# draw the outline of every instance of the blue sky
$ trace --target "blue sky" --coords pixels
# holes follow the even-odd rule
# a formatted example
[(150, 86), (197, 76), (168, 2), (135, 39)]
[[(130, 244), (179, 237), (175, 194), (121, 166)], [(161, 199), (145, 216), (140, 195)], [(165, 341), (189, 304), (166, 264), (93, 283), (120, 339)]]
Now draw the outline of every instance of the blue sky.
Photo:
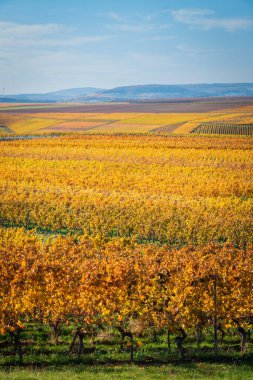
[(94, 0), (0, 0), (0, 92), (11, 93), (44, 92), (67, 88), (90, 86), (108, 88), (124, 85), (156, 83), (165, 84), (233, 82), (253, 82), (253, 0)]

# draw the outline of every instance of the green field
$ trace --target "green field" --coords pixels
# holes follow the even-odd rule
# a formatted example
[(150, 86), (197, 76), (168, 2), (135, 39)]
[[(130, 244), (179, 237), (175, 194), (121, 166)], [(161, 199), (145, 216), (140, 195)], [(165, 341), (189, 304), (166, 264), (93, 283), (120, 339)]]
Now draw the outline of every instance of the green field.
[(6, 371), (0, 371), (0, 380), (65, 380), (69, 379), (74, 380), (109, 380), (113, 379), (132, 380), (147, 380), (151, 379), (164, 380), (170, 379), (181, 380), (199, 379), (203, 380), (207, 379), (240, 380), (249, 380), (253, 379), (252, 365), (248, 364), (243, 364), (203, 363), (192, 362), (192, 363), (172, 365), (173, 364), (155, 365), (138, 365), (134, 364), (130, 365), (125, 364), (98, 366), (94, 365), (88, 366), (82, 364), (69, 367), (64, 366), (60, 368), (55, 367), (51, 367), (47, 369), (24, 369), (26, 368), (16, 369), (12, 368)]

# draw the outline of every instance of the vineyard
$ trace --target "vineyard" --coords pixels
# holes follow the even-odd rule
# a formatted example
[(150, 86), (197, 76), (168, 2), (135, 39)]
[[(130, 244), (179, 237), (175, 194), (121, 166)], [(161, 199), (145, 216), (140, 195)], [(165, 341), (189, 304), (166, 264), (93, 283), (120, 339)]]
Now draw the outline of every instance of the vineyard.
[(253, 134), (253, 124), (229, 124), (209, 123), (202, 123), (194, 129), (193, 128), (192, 133), (213, 134), (219, 134), (238, 135), (243, 135), (252, 136)]
[(252, 199), (252, 138), (236, 136), (189, 136), (77, 135), (7, 141), (1, 141), (0, 160), (0, 349), (3, 354), (2, 365), (13, 363), (13, 354), (18, 355), (19, 362), (30, 363), (35, 361), (46, 364), (55, 359), (59, 363), (78, 359), (85, 362), (100, 364), (111, 360), (145, 362), (157, 360), (161, 363), (217, 356), (252, 358), (252, 341), (250, 335), (253, 318), (253, 310)]
[(2, 226), (11, 227), (23, 226), (29, 229), (34, 228), (42, 232), (72, 232), (111, 237), (135, 237), (141, 242), (148, 241), (165, 243), (173, 247), (181, 248), (187, 244), (200, 245), (211, 241), (230, 242), (241, 248), (252, 243), (252, 150), (251, 139), (235, 137), (213, 138), (193, 136), (186, 137), (96, 136), (69, 137), (8, 141), (1, 141), (0, 164), (0, 221)]
[[(167, 346), (163, 345), (160, 360), (167, 360), (168, 356), (172, 358), (179, 355), (183, 361), (189, 353), (185, 346), (188, 338), (192, 342), (196, 333), (196, 348), (191, 347), (191, 355), (201, 354), (204, 336), (213, 331), (214, 351), (218, 354), (220, 341), (223, 349), (235, 354), (239, 347), (244, 356), (251, 347), (249, 331), (252, 325), (252, 276), (253, 257), (252, 250), (235, 248), (232, 244), (210, 244), (203, 247), (190, 247), (179, 250), (173, 250), (153, 244), (141, 245), (130, 239), (115, 239), (111, 241), (88, 236), (60, 237), (44, 241), (21, 229), (3, 230), (0, 236), (0, 278), (1, 284), (0, 323), (2, 336), (10, 335), (13, 340), (14, 351), (22, 362), (24, 352), (29, 358), (33, 349), (39, 353), (38, 342), (33, 339), (22, 341), (22, 337), (30, 333), (34, 337), (38, 327), (45, 333), (42, 326), (48, 326), (48, 332), (54, 345), (59, 347), (65, 341), (64, 355), (93, 355), (89, 360), (98, 362), (101, 349), (101, 337), (114, 341), (116, 331), (122, 338), (118, 340), (123, 360), (127, 357), (123, 354), (127, 348), (131, 362), (137, 353), (142, 360), (148, 359), (148, 352), (144, 350), (148, 334), (152, 333), (155, 340), (164, 331), (167, 335)], [(7, 357), (11, 355), (9, 341), (5, 338), (0, 343)], [(233, 332), (237, 332), (241, 342), (239, 346), (238, 341), (233, 339)], [(66, 342), (70, 345), (66, 351)], [(226, 338), (226, 346), (222, 345)]]
[[(36, 134), (43, 135), (55, 133), (62, 134), (104, 134), (108, 135), (121, 134), (133, 134), (166, 135), (174, 134), (203, 133), (235, 134), (242, 135), (252, 135), (253, 107), (251, 106), (216, 111), (192, 113), (188, 112), (181, 113), (171, 112), (156, 113), (152, 112), (132, 112), (128, 113), (118, 112), (115, 105), (115, 112), (96, 112), (96, 106), (93, 104), (94, 112), (78, 112), (81, 106), (73, 106), (66, 110), (63, 105), (58, 105), (58, 108), (42, 106), (34, 107), (9, 107), (12, 112), (6, 112), (7, 108), (0, 108), (0, 135), (19, 135)], [(61, 112), (58, 111), (62, 108)]]

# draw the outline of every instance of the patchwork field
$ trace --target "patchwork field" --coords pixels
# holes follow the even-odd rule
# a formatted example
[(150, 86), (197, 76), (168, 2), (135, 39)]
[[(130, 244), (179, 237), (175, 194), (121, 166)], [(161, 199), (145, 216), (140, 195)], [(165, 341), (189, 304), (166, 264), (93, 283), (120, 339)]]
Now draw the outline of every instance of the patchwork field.
[(95, 113), (93, 112), (102, 113), (183, 113), (202, 113), (227, 109), (231, 109), (246, 106), (252, 106), (253, 97), (216, 97), (212, 98), (207, 98), (167, 99), (162, 102), (156, 101), (144, 102), (146, 101), (132, 102), (116, 102), (82, 103), (68, 103), (44, 104), (40, 103), (26, 104), (2, 104), (2, 110), (6, 110), (8, 112), (13, 112), (22, 113), (29, 108), (29, 112), (36, 113), (39, 111), (43, 113), (51, 112), (55, 113), (60, 111), (64, 113)]
[[(144, 107), (141, 112), (134, 112), (134, 107), (130, 108), (133, 112), (121, 112), (122, 105), (93, 105), (87, 106), (73, 105), (67, 107), (63, 105), (53, 106), (54, 105), (46, 106), (12, 106), (0, 108), (0, 135), (19, 134), (17, 135), (37, 134), (68, 133), (105, 134), (160, 134), (164, 135), (169, 134), (201, 133), (206, 134), (239, 134), (252, 136), (253, 132), (253, 105), (245, 105), (241, 107), (228, 108), (232, 105), (229, 102), (226, 109), (224, 102), (218, 105), (225, 107), (223, 110), (216, 111), (202, 112), (205, 106), (207, 110), (211, 103), (199, 102), (198, 112), (176, 112), (178, 104), (172, 109), (170, 104), (167, 108), (167, 112), (160, 112), (158, 103), (156, 106), (159, 111), (155, 112), (147, 112)], [(203, 128), (204, 125), (210, 125), (215, 126), (212, 128)], [(151, 104), (149, 110), (156, 109)], [(196, 103), (188, 103), (189, 107)], [(163, 111), (167, 107), (163, 104)]]

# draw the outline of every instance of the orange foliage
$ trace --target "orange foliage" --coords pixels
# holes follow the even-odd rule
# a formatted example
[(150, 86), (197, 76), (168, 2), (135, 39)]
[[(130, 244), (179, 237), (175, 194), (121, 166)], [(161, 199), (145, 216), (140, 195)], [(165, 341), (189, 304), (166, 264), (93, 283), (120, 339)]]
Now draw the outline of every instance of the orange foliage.
[(130, 321), (134, 319), (158, 328), (165, 327), (175, 332), (180, 328), (189, 329), (198, 327), (207, 328), (212, 325), (214, 314), (220, 323), (234, 325), (239, 319), (241, 326), (247, 326), (253, 315), (252, 305), (253, 301), (252, 287), (253, 283), (253, 253), (251, 249), (246, 250), (236, 249), (232, 244), (222, 245), (212, 244), (202, 247), (188, 247), (177, 251), (151, 244), (147, 245), (138, 245), (133, 241), (125, 239), (117, 239), (107, 242), (97, 238), (79, 237), (62, 237), (43, 243), (30, 234), (26, 234), (23, 230), (0, 230), (0, 327), (2, 335), (8, 331), (14, 333), (24, 328), (27, 321), (47, 323), (54, 327), (71, 320), (88, 328), (102, 324), (114, 326), (125, 331), (129, 329)]

